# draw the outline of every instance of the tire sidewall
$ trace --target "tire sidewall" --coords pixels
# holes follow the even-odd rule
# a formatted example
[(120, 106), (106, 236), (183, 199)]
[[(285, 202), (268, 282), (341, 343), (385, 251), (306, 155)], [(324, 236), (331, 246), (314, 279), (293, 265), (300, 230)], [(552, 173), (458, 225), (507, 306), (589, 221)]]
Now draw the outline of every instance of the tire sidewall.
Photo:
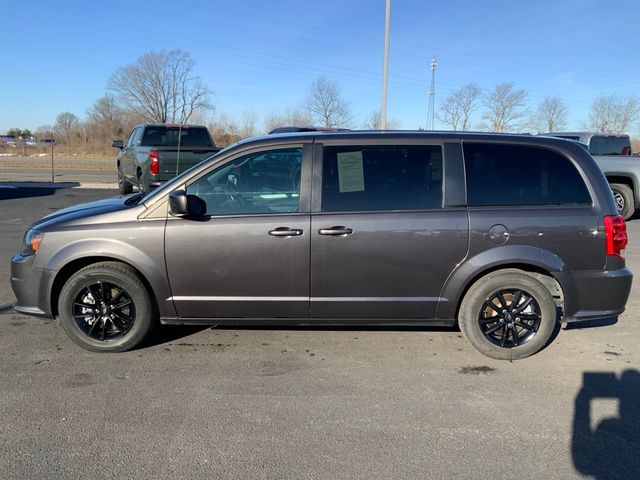
[(125, 180), (120, 168), (118, 168), (118, 187), (120, 194), (126, 195), (132, 193), (132, 189), (130, 184)]
[[(622, 184), (612, 184), (611, 189), (615, 194), (619, 194), (624, 200), (624, 206), (622, 210), (619, 210), (619, 214), (627, 220), (633, 215), (634, 211), (634, 201), (631, 189), (627, 186)], [(616, 209), (618, 206), (616, 200)]]
[[(63, 287), (59, 297), (58, 310), (62, 325), (66, 333), (78, 344), (87, 350), (102, 352), (115, 352), (128, 350), (141, 342), (151, 329), (153, 322), (153, 307), (147, 291), (143, 284), (138, 280), (128, 275), (106, 267), (81, 270), (72, 276)], [(72, 311), (73, 303), (78, 294), (88, 285), (97, 281), (105, 281), (123, 287), (131, 297), (134, 303), (136, 312), (134, 324), (129, 332), (119, 339), (104, 342), (91, 338), (85, 334), (75, 321)]]
[[(482, 353), (492, 358), (512, 360), (524, 358), (536, 353), (545, 347), (553, 335), (558, 325), (556, 305), (551, 294), (539, 280), (524, 273), (493, 273), (477, 281), (466, 294), (460, 309), (460, 328), (473, 346)], [(495, 345), (485, 338), (478, 321), (481, 307), (485, 301), (498, 291), (505, 289), (521, 289), (533, 296), (540, 307), (541, 321), (539, 328), (534, 337), (524, 344), (516, 347), (506, 348)]]

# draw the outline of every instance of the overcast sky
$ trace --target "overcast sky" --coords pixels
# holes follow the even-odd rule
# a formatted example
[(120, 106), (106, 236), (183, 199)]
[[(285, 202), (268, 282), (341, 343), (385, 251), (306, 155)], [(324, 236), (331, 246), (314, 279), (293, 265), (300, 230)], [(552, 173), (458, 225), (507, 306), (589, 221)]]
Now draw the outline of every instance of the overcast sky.
[[(0, 37), (2, 52), (0, 67), (0, 133), (12, 127), (33, 129), (55, 121), (56, 114), (68, 110), (83, 119), (87, 108), (106, 91), (108, 78), (116, 68), (135, 61), (143, 52), (176, 48), (188, 51), (196, 62), (196, 71), (216, 94), (212, 98), (217, 111), (240, 116), (243, 110), (254, 110), (262, 120), (267, 113), (302, 104), (309, 84), (322, 73), (340, 85), (360, 125), (368, 114), (380, 107), (385, 0), (266, 1), (158, 0), (147, 2), (127, 0), (51, 1), (22, 0), (3, 10)], [(601, 94), (640, 94), (640, 36), (637, 25), (640, 14), (640, 1), (539, 0), (535, 1), (392, 0), (390, 70), (388, 116), (399, 120), (405, 129), (425, 126), (431, 55), (437, 55), (436, 106), (452, 91), (473, 80), (486, 91), (507, 80), (526, 90), (532, 110), (547, 94), (562, 97), (570, 109), (570, 128), (578, 128), (587, 116), (592, 99)]]

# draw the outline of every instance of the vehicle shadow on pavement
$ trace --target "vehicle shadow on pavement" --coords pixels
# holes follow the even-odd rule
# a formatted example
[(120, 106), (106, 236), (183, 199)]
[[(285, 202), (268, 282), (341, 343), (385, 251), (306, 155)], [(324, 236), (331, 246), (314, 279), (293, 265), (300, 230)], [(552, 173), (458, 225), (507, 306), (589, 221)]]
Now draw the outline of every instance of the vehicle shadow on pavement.
[(173, 342), (180, 339), (193, 335), (207, 329), (211, 328), (210, 326), (200, 325), (193, 326), (191, 325), (163, 325), (157, 328), (156, 328), (152, 335), (150, 336), (137, 347), (133, 350), (139, 350)]
[[(628, 369), (618, 378), (614, 372), (584, 372), (582, 387), (575, 399), (575, 409), (573, 422), (572, 457), (575, 468), (581, 473), (597, 479), (638, 479), (640, 474), (640, 370)], [(594, 400), (618, 402), (618, 416), (603, 419), (596, 425), (592, 426), (596, 414), (594, 410)]]
[(176, 341), (208, 329), (215, 330), (237, 330), (258, 331), (262, 330), (279, 331), (351, 331), (355, 332), (366, 331), (372, 332), (377, 331), (418, 332), (459, 332), (459, 327), (435, 326), (420, 326), (376, 325), (368, 326), (356, 325), (352, 326), (346, 325), (321, 325), (315, 326), (307, 325), (303, 326), (295, 325), (221, 325), (217, 326), (205, 325), (163, 325), (156, 329), (153, 334), (138, 347), (135, 350), (148, 348)]
[(80, 185), (75, 183), (65, 183), (64, 185), (56, 186), (17, 186), (9, 184), (4, 184), (0, 183), (0, 200), (5, 200), (26, 198), (46, 196), (54, 195), (55, 191), (60, 188), (68, 188)]
[(584, 329), (602, 327), (609, 326), (613, 325), (617, 323), (619, 318), (618, 316), (614, 316), (601, 319), (581, 321), (573, 323), (568, 323), (564, 328), (565, 330)]

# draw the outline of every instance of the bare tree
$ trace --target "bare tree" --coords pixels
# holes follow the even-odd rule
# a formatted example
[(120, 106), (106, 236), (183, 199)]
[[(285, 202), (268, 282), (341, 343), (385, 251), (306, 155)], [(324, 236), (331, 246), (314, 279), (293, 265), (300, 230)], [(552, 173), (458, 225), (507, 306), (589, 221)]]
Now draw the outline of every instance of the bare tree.
[[(381, 130), (381, 114), (380, 110), (375, 110), (377, 111), (372, 111), (365, 121), (362, 128), (365, 130)], [(393, 118), (391, 119), (387, 119), (386, 124), (386, 129), (391, 130), (396, 130), (401, 128), (402, 124), (398, 119)]]
[(342, 97), (342, 92), (339, 86), (324, 76), (320, 76), (310, 84), (307, 96), (306, 104), (313, 120), (325, 127), (349, 127), (354, 119), (349, 105)]
[(251, 110), (246, 110), (242, 113), (240, 133), (245, 138), (256, 136), (257, 131), (257, 127), (258, 117), (255, 111)]
[(87, 121), (92, 130), (98, 130), (103, 133), (114, 138), (121, 138), (125, 132), (126, 123), (126, 117), (125, 113), (117, 103), (115, 97), (110, 94), (106, 95), (96, 100), (92, 106), (87, 111)]
[(590, 129), (603, 132), (618, 133), (625, 133), (637, 122), (640, 117), (640, 100), (634, 94), (626, 97), (619, 97), (615, 95), (604, 96), (604, 95), (595, 99), (592, 104), (588, 120), (585, 126)]
[(62, 141), (62, 143), (67, 144), (71, 143), (73, 133), (76, 132), (79, 126), (79, 120), (77, 116), (70, 112), (64, 112), (59, 114), (56, 118), (56, 122), (54, 126), (54, 130), (59, 136)]
[(536, 112), (531, 121), (531, 125), (540, 132), (551, 132), (564, 130), (566, 127), (568, 115), (568, 109), (562, 98), (547, 96), (538, 106)]
[(459, 130), (466, 131), (471, 128), (471, 115), (478, 107), (478, 103), (481, 93), (481, 88), (474, 83), (470, 83), (455, 91), (446, 98), (440, 108), (438, 118), (444, 123), (452, 127), (453, 130)]
[(231, 116), (225, 112), (221, 112), (216, 114), (213, 120), (209, 123), (208, 127), (216, 145), (221, 146), (227, 146), (240, 140), (242, 136), (236, 120)]
[(284, 112), (270, 112), (265, 118), (264, 123), (265, 131), (268, 132), (276, 128), (288, 126), (307, 126), (313, 123), (312, 119), (309, 114), (301, 108), (296, 107), (284, 109)]
[(201, 79), (193, 73), (195, 63), (187, 52), (180, 50), (163, 51), (144, 54), (133, 64), (118, 68), (109, 80), (108, 88), (118, 95), (126, 109), (130, 109), (146, 121), (156, 122), (187, 123), (195, 111), (204, 111), (210, 108), (209, 96), (211, 92)]
[(526, 91), (522, 89), (515, 89), (514, 83), (506, 82), (496, 86), (494, 90), (486, 97), (484, 102), (487, 109), (483, 115), (485, 122), (482, 127), (494, 132), (521, 131), (526, 125), (526, 120), (529, 115), (525, 107)]

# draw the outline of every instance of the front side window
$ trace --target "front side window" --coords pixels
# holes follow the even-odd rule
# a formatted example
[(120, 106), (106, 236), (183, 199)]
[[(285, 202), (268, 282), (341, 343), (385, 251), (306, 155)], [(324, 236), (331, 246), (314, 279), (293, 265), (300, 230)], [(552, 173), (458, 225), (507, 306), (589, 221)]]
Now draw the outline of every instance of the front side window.
[(264, 151), (250, 154), (237, 158), (211, 171), (188, 186), (186, 193), (196, 195), (206, 202), (208, 215), (261, 214), (278, 214), (298, 212), (299, 207), (302, 148), (289, 148), (285, 149)]
[(355, 211), (404, 210), (434, 209), (442, 207), (442, 146), (403, 145), (391, 146), (354, 146), (324, 147), (323, 159), (322, 212)]
[(136, 127), (131, 133), (128, 138), (126, 146), (129, 147), (134, 147), (137, 135), (140, 129), (140, 127)]
[(591, 205), (591, 199), (584, 181), (575, 167), (569, 159), (551, 150), (526, 146), (487, 144), (464, 144), (464, 155), (467, 186), (467, 204), (471, 206), (532, 205)]

